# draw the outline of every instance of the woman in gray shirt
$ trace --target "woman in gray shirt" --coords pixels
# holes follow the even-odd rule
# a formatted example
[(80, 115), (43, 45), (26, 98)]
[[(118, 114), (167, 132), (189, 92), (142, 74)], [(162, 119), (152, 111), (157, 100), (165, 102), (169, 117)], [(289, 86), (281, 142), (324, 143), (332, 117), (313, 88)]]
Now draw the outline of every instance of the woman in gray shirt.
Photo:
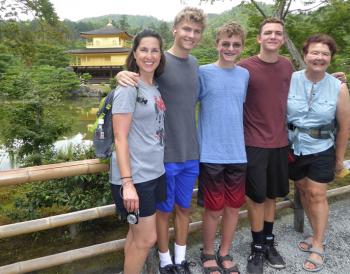
[(165, 61), (162, 45), (162, 40), (157, 32), (147, 29), (142, 31), (135, 36), (132, 49), (126, 61), (127, 69), (140, 74), (140, 79), (137, 87), (117, 87), (112, 107), (114, 139), (116, 149), (112, 156), (110, 180), (113, 196), (119, 216), (124, 217), (130, 223), (124, 250), (125, 254), (124, 269), (124, 274), (131, 274), (140, 273), (149, 250), (156, 243), (156, 203), (166, 198), (166, 191), (163, 160), (164, 156), (164, 122), (165, 106), (153, 78), (163, 73)]

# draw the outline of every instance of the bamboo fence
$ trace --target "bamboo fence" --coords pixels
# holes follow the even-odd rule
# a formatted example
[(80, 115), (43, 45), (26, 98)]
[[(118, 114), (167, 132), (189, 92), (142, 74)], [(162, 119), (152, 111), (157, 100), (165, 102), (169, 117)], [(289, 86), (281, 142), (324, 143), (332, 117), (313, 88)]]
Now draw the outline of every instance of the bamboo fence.
[[(47, 180), (93, 173), (108, 171), (108, 165), (100, 162), (97, 158), (92, 160), (87, 160), (48, 165), (4, 171), (0, 171), (0, 186), (13, 185)], [(117, 240), (90, 246), (68, 251), (39, 258), (23, 261), (0, 267), (0, 274), (14, 274), (30, 272), (64, 264), (118, 250), (120, 250), (124, 247), (125, 239)], [(99, 218), (113, 215), (115, 211), (114, 205), (108, 205), (75, 212), (53, 216), (46, 218), (0, 226), (0, 239), (39, 231)], [(350, 186), (345, 186), (340, 188), (329, 190), (326, 196), (331, 197), (350, 192)], [(299, 206), (289, 200), (277, 203), (277, 210), (290, 207), (298, 208), (298, 215), (303, 214)], [(198, 221), (190, 224), (190, 232), (199, 230), (202, 225), (202, 221)], [(247, 209), (239, 212), (239, 218), (247, 217)], [(155, 255), (151, 255), (148, 263), (153, 264)], [(294, 220), (298, 222), (304, 221), (300, 216)], [(302, 229), (302, 224), (295, 225), (296, 228)], [(173, 228), (169, 228), (170, 234), (173, 235)]]

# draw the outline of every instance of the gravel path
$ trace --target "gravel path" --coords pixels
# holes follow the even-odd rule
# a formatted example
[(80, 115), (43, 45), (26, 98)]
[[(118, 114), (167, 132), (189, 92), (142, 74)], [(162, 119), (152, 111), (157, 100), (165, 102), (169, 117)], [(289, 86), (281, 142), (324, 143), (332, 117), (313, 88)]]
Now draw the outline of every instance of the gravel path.
[[(324, 269), (319, 273), (326, 274), (350, 274), (350, 200), (348, 195), (342, 199), (334, 200), (330, 203), (330, 215), (329, 238), (328, 245), (326, 251), (326, 261)], [(299, 251), (296, 245), (299, 240), (303, 239), (303, 234), (294, 231), (293, 224), (293, 214), (287, 214), (285, 209), (277, 219), (274, 227), (274, 231), (278, 245), (278, 249), (287, 262), (287, 268), (283, 270), (278, 270), (265, 266), (264, 273), (270, 274), (275, 273), (281, 274), (304, 273), (310, 273), (302, 270), (302, 263), (307, 254)], [(250, 251), (250, 243), (251, 239), (249, 226), (245, 225), (238, 229), (231, 251), (236, 261), (240, 267), (241, 273), (246, 273), (246, 260)], [(200, 265), (199, 252), (201, 245), (197, 240), (197, 243), (192, 243), (188, 255), (191, 261), (194, 261), (197, 265), (192, 268), (193, 274), (202, 273)], [(310, 235), (310, 226), (306, 223), (304, 235)], [(216, 246), (219, 246), (219, 239), (217, 239)]]

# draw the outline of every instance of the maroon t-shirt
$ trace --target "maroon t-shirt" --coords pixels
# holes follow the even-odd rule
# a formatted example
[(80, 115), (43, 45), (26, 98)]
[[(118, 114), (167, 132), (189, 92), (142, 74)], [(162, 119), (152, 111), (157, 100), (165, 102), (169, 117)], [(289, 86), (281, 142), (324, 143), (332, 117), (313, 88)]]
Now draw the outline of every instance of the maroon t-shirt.
[(267, 63), (259, 59), (258, 55), (239, 61), (239, 65), (247, 69), (250, 74), (249, 84), (244, 107), (244, 119), (245, 145), (262, 148), (280, 148), (288, 145), (288, 140), (286, 126), (286, 111), (288, 94), (291, 77), (293, 70), (291, 62), (285, 57), (279, 56), (278, 61), (274, 63)]

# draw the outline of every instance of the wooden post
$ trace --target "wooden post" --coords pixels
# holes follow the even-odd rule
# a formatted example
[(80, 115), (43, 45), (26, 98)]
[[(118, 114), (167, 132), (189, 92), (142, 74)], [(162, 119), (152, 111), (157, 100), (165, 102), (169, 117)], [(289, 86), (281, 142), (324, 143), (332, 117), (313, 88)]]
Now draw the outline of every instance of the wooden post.
[(301, 203), (300, 197), (300, 193), (296, 187), (294, 190), (294, 229), (298, 232), (302, 233), (304, 230), (304, 210)]
[(146, 260), (143, 273), (152, 274), (157, 274), (158, 272), (158, 266), (159, 262), (158, 258), (157, 249), (154, 247), (152, 247), (149, 252), (147, 257)]
[(68, 224), (70, 236), (71, 239), (75, 239), (77, 237), (79, 230), (79, 224), (70, 224), (69, 226)]

